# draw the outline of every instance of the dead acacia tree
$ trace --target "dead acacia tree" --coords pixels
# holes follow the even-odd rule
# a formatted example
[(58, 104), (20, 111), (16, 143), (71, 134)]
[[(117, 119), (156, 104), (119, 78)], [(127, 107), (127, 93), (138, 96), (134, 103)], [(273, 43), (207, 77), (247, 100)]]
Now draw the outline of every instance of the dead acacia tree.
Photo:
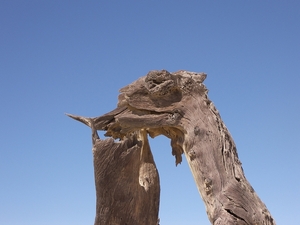
[[(259, 198), (245, 177), (237, 152), (235, 144), (212, 101), (208, 100), (208, 91), (203, 83), (207, 74), (182, 71), (171, 73), (163, 69), (162, 71), (151, 71), (145, 76), (120, 90), (118, 104), (116, 109), (102, 116), (93, 118), (70, 115), (69, 116), (91, 127), (92, 131), (97, 205), (95, 224), (107, 224), (154, 225), (158, 224), (159, 196), (160, 189), (158, 174), (147, 139), (147, 134), (153, 138), (161, 134), (171, 139), (172, 154), (176, 157), (176, 165), (180, 163), (184, 154), (190, 167), (200, 193), (206, 207), (207, 214), (211, 224), (218, 225), (239, 224), (256, 225), (275, 225), (274, 221), (265, 205)], [(105, 130), (109, 139), (101, 140), (97, 134), (97, 130)]]

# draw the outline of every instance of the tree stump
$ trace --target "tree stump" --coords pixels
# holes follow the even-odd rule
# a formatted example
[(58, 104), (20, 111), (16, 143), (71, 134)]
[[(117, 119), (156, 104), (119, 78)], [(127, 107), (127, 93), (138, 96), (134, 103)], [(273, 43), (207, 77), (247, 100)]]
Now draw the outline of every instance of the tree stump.
[[(93, 118), (70, 115), (69, 116), (91, 127), (92, 131), (97, 205), (95, 225), (104, 224), (126, 224), (130, 225), (141, 224), (154, 225), (158, 224), (159, 197), (160, 190), (158, 174), (147, 139), (147, 134), (153, 138), (159, 135), (164, 135), (171, 139), (172, 153), (175, 157), (176, 165), (180, 163), (184, 154), (190, 167), (197, 186), (206, 207), (207, 214), (211, 224), (218, 225), (238, 224), (253, 225), (274, 225), (275, 222), (265, 205), (260, 199), (244, 175), (235, 144), (212, 101), (208, 100), (208, 91), (203, 83), (207, 74), (182, 71), (171, 73), (165, 70), (151, 71), (131, 84), (121, 89), (116, 109), (102, 116)], [(105, 130), (108, 139), (100, 140), (97, 134), (97, 130)]]

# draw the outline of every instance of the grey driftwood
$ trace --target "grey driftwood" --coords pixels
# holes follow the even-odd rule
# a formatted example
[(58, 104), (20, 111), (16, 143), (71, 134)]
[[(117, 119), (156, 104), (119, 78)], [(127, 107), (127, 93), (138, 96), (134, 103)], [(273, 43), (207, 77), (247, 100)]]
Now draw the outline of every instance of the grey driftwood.
[[(207, 74), (182, 71), (171, 73), (165, 70), (151, 71), (131, 84), (121, 89), (116, 109), (100, 117), (90, 118), (67, 114), (71, 117), (91, 127), (92, 132), (96, 193), (97, 200), (95, 225), (158, 225), (159, 198), (160, 192), (159, 177), (146, 136), (155, 137), (162, 134), (171, 139), (172, 153), (175, 157), (176, 165), (180, 163), (184, 154), (190, 167), (198, 189), (206, 207), (206, 211), (211, 224), (218, 225), (228, 225), (232, 224), (247, 225), (275, 225), (275, 222), (265, 205), (257, 195), (245, 176), (237, 152), (235, 144), (212, 101), (208, 99), (208, 91), (203, 83)], [(102, 140), (98, 137), (97, 130), (104, 130), (109, 138)]]

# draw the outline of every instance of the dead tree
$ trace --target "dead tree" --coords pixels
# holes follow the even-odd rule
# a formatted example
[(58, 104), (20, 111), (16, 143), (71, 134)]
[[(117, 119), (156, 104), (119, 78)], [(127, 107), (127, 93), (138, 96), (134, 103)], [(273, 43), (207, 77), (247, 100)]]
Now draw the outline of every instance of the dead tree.
[[(96, 191), (97, 197), (96, 225), (105, 224), (156, 225), (158, 220), (159, 200), (160, 187), (158, 174), (147, 139), (147, 134), (153, 138), (159, 135), (164, 135), (171, 139), (172, 154), (176, 157), (176, 165), (181, 163), (183, 153), (190, 167), (201, 196), (205, 204), (208, 217), (212, 225), (220, 225), (236, 224), (243, 225), (275, 225), (274, 221), (268, 210), (245, 177), (237, 152), (235, 144), (212, 101), (208, 100), (208, 91), (203, 83), (207, 74), (182, 71), (171, 73), (163, 69), (162, 71), (151, 71), (145, 76), (120, 90), (118, 104), (116, 109), (100, 117), (90, 118), (68, 115), (73, 118), (84, 123), (92, 128)], [(112, 137), (101, 141), (97, 134), (97, 130), (106, 130), (105, 136)]]

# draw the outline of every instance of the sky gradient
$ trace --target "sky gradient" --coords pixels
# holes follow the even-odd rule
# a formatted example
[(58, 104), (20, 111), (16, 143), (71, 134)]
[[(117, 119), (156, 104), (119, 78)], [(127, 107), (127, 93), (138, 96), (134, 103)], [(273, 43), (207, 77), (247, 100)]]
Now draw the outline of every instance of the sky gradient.
[[(165, 69), (171, 72), (185, 70), (208, 73), (204, 82), (209, 90), (209, 97), (215, 104), (234, 139), (247, 178), (278, 224), (299, 225), (300, 181), (299, 177), (300, 167), (300, 100), (299, 79), (300, 69), (300, 1), (178, 1), (131, 1), (67, 1), (20, 1), (0, 1), (0, 100), (1, 104), (0, 149), (0, 224), (11, 225), (74, 225), (93, 224), (95, 215), (95, 188), (93, 174), (91, 132), (89, 128), (67, 117), (63, 113), (69, 113), (86, 116), (99, 116), (115, 108), (119, 89), (155, 69)], [(150, 142), (160, 175), (161, 185), (160, 216), (162, 225), (186, 225), (210, 224), (205, 213), (205, 208), (185, 160), (176, 168), (168, 138), (158, 137)]]

